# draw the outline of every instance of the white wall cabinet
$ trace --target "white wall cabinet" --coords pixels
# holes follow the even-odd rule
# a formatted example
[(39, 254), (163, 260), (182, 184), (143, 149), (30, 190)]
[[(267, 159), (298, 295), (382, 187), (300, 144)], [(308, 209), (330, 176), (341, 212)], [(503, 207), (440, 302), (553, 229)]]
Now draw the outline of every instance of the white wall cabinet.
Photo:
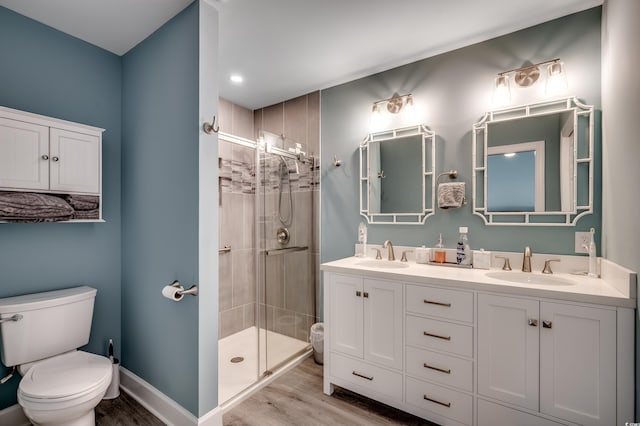
[(505, 402), (562, 419), (585, 425), (607, 425), (616, 423), (616, 310), (485, 294), (479, 294), (478, 299), (478, 393)]
[(101, 157), (102, 129), (15, 110), (0, 107), (0, 189), (40, 192), (77, 193), (101, 195)]
[(633, 414), (620, 391), (629, 387), (620, 382), (633, 373), (628, 361), (630, 346), (623, 343), (632, 339), (633, 310), (611, 306), (557, 301), (553, 299), (453, 288), (423, 283), (405, 283), (369, 278), (366, 274), (325, 272), (325, 359), (324, 392), (331, 395), (334, 384), (362, 394), (444, 426), (494, 426), (611, 425), (624, 423)]

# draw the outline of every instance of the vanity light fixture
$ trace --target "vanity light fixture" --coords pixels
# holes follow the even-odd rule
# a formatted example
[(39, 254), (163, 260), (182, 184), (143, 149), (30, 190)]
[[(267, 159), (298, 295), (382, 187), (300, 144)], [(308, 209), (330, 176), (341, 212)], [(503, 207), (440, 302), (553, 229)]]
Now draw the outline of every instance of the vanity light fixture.
[(550, 95), (556, 94), (561, 92), (567, 88), (566, 74), (564, 70), (564, 65), (559, 58), (549, 60), (498, 73), (494, 83), (494, 104), (501, 105), (509, 103), (510, 99), (510, 83), (509, 76), (513, 74), (513, 80), (517, 86), (524, 87), (529, 87), (536, 83), (539, 79), (541, 74), (541, 66), (547, 65), (546, 81), (545, 86), (545, 94)]
[(414, 114), (414, 103), (412, 94), (407, 94), (403, 95), (394, 95), (393, 97), (383, 100), (375, 101), (372, 106), (371, 125), (372, 129), (378, 130), (383, 129), (389, 119), (389, 115), (394, 115), (399, 113), (404, 109), (404, 114), (410, 116)]

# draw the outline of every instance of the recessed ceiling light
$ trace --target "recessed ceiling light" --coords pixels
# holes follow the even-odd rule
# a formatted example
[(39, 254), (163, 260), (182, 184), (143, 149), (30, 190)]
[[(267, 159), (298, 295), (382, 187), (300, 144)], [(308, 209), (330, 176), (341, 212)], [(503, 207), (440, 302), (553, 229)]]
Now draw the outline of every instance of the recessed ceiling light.
[(236, 74), (232, 74), (229, 78), (231, 82), (238, 84), (242, 83), (243, 81), (243, 77), (240, 75)]

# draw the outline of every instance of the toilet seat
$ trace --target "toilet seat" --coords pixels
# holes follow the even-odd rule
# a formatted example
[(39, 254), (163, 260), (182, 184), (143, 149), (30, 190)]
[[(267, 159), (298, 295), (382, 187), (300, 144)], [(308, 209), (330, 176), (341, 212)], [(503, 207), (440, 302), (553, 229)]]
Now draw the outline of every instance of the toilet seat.
[(94, 398), (97, 393), (105, 391), (111, 381), (112, 373), (112, 363), (105, 357), (81, 351), (76, 351), (57, 356), (34, 364), (26, 373), (20, 382), (18, 390), (18, 399), (29, 405), (34, 404), (62, 403), (73, 401), (77, 403), (81, 400)]

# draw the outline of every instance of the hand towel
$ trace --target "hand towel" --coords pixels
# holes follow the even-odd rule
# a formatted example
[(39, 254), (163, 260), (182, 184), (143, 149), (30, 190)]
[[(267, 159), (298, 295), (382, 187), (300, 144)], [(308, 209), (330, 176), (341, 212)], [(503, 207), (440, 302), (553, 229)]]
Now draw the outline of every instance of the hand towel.
[(465, 194), (465, 182), (449, 182), (439, 184), (438, 189), (438, 205), (441, 209), (458, 208), (466, 203)]

